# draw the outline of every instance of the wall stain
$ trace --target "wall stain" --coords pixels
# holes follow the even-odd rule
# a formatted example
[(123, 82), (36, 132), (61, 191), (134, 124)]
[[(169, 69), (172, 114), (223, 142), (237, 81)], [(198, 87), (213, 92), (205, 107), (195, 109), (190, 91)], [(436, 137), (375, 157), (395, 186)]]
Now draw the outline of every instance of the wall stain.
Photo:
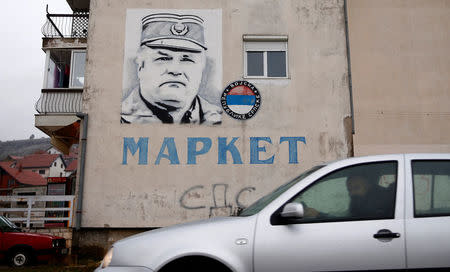
[(344, 118), (344, 122), (345, 138), (347, 146), (347, 157), (353, 157), (354, 155), (353, 133), (352, 130), (352, 117), (350, 116), (348, 116)]

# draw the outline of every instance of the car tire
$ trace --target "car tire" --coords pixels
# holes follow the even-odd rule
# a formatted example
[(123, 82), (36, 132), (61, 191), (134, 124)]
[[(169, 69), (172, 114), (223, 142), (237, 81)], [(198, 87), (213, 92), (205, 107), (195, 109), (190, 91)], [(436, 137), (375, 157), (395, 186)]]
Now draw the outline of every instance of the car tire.
[(10, 263), (13, 267), (23, 267), (30, 263), (31, 258), (31, 254), (26, 250), (20, 249), (12, 252), (9, 259)]
[(174, 261), (168, 264), (162, 268), (159, 272), (175, 272), (184, 271), (207, 272), (231, 272), (231, 270), (226, 267), (221, 263), (215, 260), (209, 258), (201, 257), (194, 257), (192, 258), (186, 257)]

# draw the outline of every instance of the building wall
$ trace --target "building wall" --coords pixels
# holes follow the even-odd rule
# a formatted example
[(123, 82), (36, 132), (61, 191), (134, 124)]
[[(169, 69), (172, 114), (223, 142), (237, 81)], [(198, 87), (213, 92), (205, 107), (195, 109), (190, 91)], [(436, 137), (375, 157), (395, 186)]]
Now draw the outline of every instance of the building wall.
[(388, 1), (348, 0), (350, 49), (355, 117), (355, 128), (354, 143), (355, 155), (412, 152), (450, 152), (450, 81), (450, 37), (449, 33), (450, 21), (450, 2), (443, 0), (392, 0)]
[[(345, 35), (343, 1), (303, 1), (299, 0), (281, 1), (226, 1), (176, 0), (154, 1), (107, 1), (91, 0), (85, 90), (83, 95), (85, 112), (90, 115), (87, 136), (86, 164), (82, 219), (82, 227), (156, 227), (218, 215), (228, 215), (239, 206), (245, 206), (298, 175), (304, 170), (320, 162), (344, 158), (351, 154), (351, 135)], [(120, 118), (124, 80), (124, 69), (131, 63), (124, 59), (125, 50), (127, 9), (193, 10), (214, 9), (222, 14), (218, 24), (207, 27), (221, 30), (221, 43), (213, 45), (221, 53), (222, 65), (218, 69), (224, 72), (220, 74), (222, 90), (231, 82), (243, 79), (243, 34), (288, 35), (289, 79), (246, 79), (257, 87), (261, 95), (261, 107), (254, 117), (245, 121), (234, 119), (223, 113), (222, 124), (218, 126), (162, 124), (120, 124)], [(236, 136), (235, 145), (242, 159), (242, 164), (234, 164), (228, 151), (226, 164), (218, 164), (218, 137), (226, 137), (227, 144)], [(211, 147), (207, 153), (197, 156), (195, 163), (188, 164), (188, 138), (211, 140)], [(179, 160), (179, 164), (171, 164), (167, 158), (162, 157), (158, 165), (156, 161), (160, 150), (166, 155), (169, 150), (162, 148), (165, 138), (173, 138)], [(139, 160), (139, 150), (133, 156), (125, 144), (128, 140), (136, 143), (141, 139), (148, 142), (148, 154)], [(274, 158), (273, 162), (265, 164), (253, 163), (250, 157), (252, 150), (251, 137), (268, 137), (258, 143), (259, 160)], [(281, 137), (304, 137), (289, 148), (289, 142), (280, 143)]]
[[(43, 178), (47, 178), (49, 175), (49, 169), (48, 167), (46, 168), (26, 168), (27, 172), (29, 170), (41, 175)], [(45, 172), (41, 174), (42, 173), (38, 172), (43, 170)]]
[[(18, 187), (13, 189), (12, 195), (16, 195), (15, 196), (22, 194), (20, 193), (36, 193), (34, 194), (38, 196), (41, 195), (46, 195), (47, 190), (47, 186), (28, 186), (26, 187)], [(39, 202), (42, 203), (44, 202)], [(44, 206), (43, 204), (42, 206)], [(39, 207), (41, 207), (40, 205)]]
[[(47, 191), (47, 186), (28, 186), (24, 187), (17, 187), (12, 190), (12, 196), (27, 195), (34, 195), (39, 196), (46, 195)], [(23, 202), (11, 202), (11, 208), (27, 208), (29, 204), (25, 201)], [(15, 217), (22, 217), (22, 218), (27, 216), (27, 211), (23, 212), (10, 212), (8, 216)], [(43, 218), (46, 212), (40, 211), (31, 212), (31, 216), (35, 218)], [(44, 220), (36, 220), (30, 225), (33, 227), (44, 227)], [(45, 202), (39, 201), (32, 204), (32, 208), (45, 208)]]
[(30, 233), (34, 233), (50, 235), (61, 237), (65, 239), (66, 239), (66, 246), (69, 250), (68, 255), (72, 254), (72, 246), (73, 230), (70, 228), (49, 228), (47, 229), (29, 229)]
[[(11, 193), (11, 189), (9, 185), (9, 182), (10, 180), (14, 180), (12, 176), (7, 173), (7, 172), (0, 168), (0, 195), (6, 195)], [(14, 183), (13, 187), (16, 186), (16, 181), (14, 181)]]
[(65, 170), (65, 166), (61, 157), (58, 157), (52, 164), (50, 167), (49, 171), (49, 175), (46, 177), (65, 177), (66, 175)]

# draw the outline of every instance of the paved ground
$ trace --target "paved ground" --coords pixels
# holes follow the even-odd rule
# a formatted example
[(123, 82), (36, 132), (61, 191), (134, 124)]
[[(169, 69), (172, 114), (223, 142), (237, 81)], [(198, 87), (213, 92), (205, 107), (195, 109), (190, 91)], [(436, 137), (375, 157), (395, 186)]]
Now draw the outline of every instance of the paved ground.
[(51, 265), (47, 264), (43, 264), (28, 266), (24, 268), (14, 268), (2, 263), (0, 266), (0, 271), (25, 272), (33, 271), (34, 272), (86, 272), (90, 272), (96, 269), (100, 264), (96, 262), (87, 262), (89, 263), (67, 266), (55, 264)]

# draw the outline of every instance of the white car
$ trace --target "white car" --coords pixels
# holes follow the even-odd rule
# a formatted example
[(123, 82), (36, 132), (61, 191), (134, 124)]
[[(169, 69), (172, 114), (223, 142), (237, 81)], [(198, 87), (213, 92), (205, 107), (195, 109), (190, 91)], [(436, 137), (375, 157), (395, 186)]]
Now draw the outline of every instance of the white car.
[(270, 272), (378, 270), (387, 269), (450, 268), (450, 154), (399, 154), (352, 158), (317, 166), (280, 187), (242, 211), (239, 216), (213, 219), (168, 227), (139, 234), (116, 242), (107, 254), (97, 271), (215, 271)]

